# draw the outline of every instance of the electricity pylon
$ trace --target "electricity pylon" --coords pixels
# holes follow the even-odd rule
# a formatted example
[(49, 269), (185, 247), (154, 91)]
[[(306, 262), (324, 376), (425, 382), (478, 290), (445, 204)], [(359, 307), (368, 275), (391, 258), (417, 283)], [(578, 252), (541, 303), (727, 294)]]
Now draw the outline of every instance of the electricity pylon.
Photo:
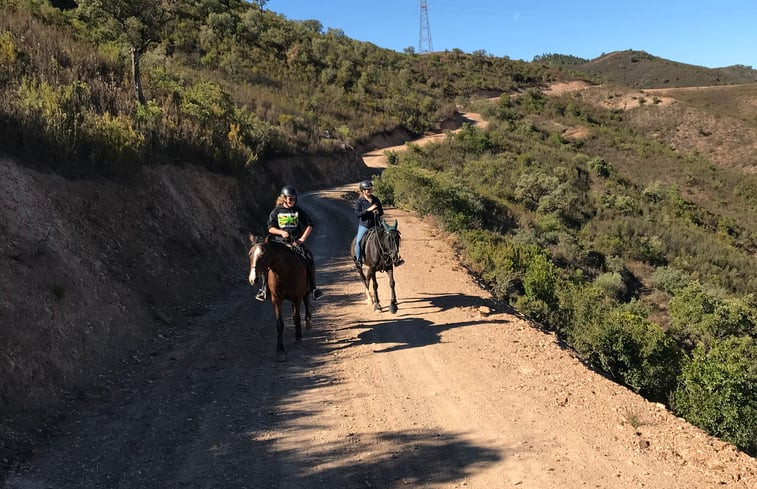
[(428, 52), (433, 52), (432, 42), (430, 29), (427, 0), (420, 0), (420, 20), (419, 43), (419, 48), (418, 46), (419, 53)]

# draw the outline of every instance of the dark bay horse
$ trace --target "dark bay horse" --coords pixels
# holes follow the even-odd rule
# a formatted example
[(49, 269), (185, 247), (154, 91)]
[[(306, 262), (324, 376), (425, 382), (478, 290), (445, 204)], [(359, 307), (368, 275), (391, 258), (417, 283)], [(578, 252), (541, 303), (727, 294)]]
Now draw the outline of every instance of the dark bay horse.
[(262, 273), (267, 273), (267, 280), (270, 298), (273, 305), (276, 319), (277, 339), (276, 353), (278, 361), (283, 361), (287, 358), (283, 343), (283, 335), (284, 323), (282, 317), (282, 304), (286, 300), (292, 303), (294, 312), (293, 321), (295, 328), (295, 336), (297, 343), (302, 340), (300, 305), (304, 302), (305, 312), (305, 325), (308, 330), (312, 327), (309, 297), (310, 286), (307, 276), (307, 268), (304, 257), (294, 251), (287, 245), (271, 239), (270, 235), (263, 239), (249, 235), (252, 244), (248, 254), (250, 262), (249, 284), (254, 285)]
[[(397, 220), (391, 227), (382, 220), (379, 226), (370, 229), (363, 238), (361, 246), (361, 255), (363, 263), (367, 268), (365, 274), (362, 268), (358, 267), (359, 274), (366, 288), (366, 294), (373, 305), (375, 311), (382, 311), (378, 295), (378, 286), (376, 276), (376, 272), (387, 272), (391, 292), (390, 313), (397, 313), (397, 303), (395, 291), (395, 282), (393, 272), (395, 266), (401, 264), (402, 260), (399, 254), (400, 240), (400, 233), (397, 228)], [(353, 238), (350, 248), (351, 256), (354, 262), (355, 238)], [(372, 295), (371, 292), (371, 281), (372, 283)]]

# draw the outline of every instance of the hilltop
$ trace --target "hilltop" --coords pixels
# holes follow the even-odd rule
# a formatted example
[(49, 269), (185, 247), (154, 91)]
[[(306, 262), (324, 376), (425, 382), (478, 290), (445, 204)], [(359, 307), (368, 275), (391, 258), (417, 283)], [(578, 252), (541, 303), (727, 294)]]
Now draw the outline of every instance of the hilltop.
[(572, 65), (571, 69), (599, 82), (640, 89), (659, 88), (672, 88), (740, 84), (757, 82), (757, 70), (750, 67), (738, 65), (719, 68), (709, 68), (677, 62), (658, 57), (643, 51), (626, 50), (608, 53), (582, 64)]

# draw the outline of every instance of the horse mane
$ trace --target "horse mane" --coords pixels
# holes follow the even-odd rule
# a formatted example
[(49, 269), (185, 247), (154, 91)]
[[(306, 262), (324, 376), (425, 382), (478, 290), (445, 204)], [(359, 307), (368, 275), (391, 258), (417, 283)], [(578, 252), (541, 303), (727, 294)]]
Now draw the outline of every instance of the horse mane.
[(251, 254), (254, 247), (263, 245), (275, 247), (281, 249), (287, 249), (290, 251), (294, 252), (291, 246), (287, 244), (274, 239), (272, 239), (272, 235), (268, 234), (262, 234), (264, 235), (252, 236), (251, 234), (251, 245), (248, 254), (252, 255)]

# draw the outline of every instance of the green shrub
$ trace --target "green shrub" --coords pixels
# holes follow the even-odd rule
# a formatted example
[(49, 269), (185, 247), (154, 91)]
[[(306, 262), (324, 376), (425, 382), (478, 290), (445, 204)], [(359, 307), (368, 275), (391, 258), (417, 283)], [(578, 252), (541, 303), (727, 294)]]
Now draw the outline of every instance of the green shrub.
[(508, 299), (515, 294), (522, 292), (521, 285), (528, 266), (533, 256), (541, 251), (535, 246), (519, 244), (504, 238), (501, 234), (483, 230), (469, 230), (462, 233), (462, 242), (465, 248), (465, 253), (470, 261), (471, 268), (480, 275), (482, 279), (491, 285), (495, 295), (502, 299)]
[(674, 340), (666, 335), (659, 326), (642, 317), (627, 310), (615, 309), (607, 316), (599, 318), (590, 324), (582, 326), (580, 330), (573, 332), (574, 337), (579, 336), (577, 346), (589, 361), (617, 380), (625, 384), (646, 397), (657, 401), (666, 402), (670, 393), (674, 390), (684, 357), (683, 353)]
[(618, 300), (624, 296), (628, 290), (621, 274), (617, 272), (608, 272), (600, 275), (594, 281), (595, 285), (609, 298), (614, 300)]
[(97, 116), (90, 120), (85, 128), (92, 143), (92, 150), (89, 155), (90, 163), (94, 166), (103, 168), (108, 172), (114, 170), (118, 172), (129, 172), (133, 170), (132, 166), (138, 166), (141, 161), (138, 157), (144, 142), (144, 135), (136, 130), (133, 126), (131, 118), (121, 115), (114, 116), (106, 112), (101, 116)]
[(610, 164), (600, 157), (593, 157), (587, 162), (587, 166), (599, 177), (605, 178), (609, 177), (613, 172), (614, 174), (614, 169), (611, 164)]
[(757, 455), (757, 345), (752, 337), (731, 338), (713, 341), (709, 350), (702, 345), (694, 351), (691, 361), (683, 368), (679, 386), (674, 395), (674, 406), (677, 413), (692, 423), (704, 429), (713, 435), (725, 439), (753, 456)]
[(388, 151), (384, 151), (384, 156), (386, 157), (387, 165), (395, 165), (399, 163), (399, 157), (397, 152), (396, 151), (392, 151), (386, 150)]
[(518, 311), (532, 319), (547, 326), (551, 326), (553, 322), (552, 318), (553, 318), (554, 309), (547, 303), (541, 299), (525, 296), (518, 296), (513, 305)]
[(650, 184), (643, 190), (642, 194), (646, 201), (654, 203), (660, 202), (664, 200), (666, 192), (662, 183), (658, 181), (655, 181)]
[(691, 283), (691, 278), (687, 273), (671, 267), (657, 267), (651, 277), (652, 284), (656, 287), (666, 292), (673, 294), (677, 291), (685, 287)]
[(181, 111), (185, 115), (197, 120), (204, 128), (215, 121), (223, 119), (233, 113), (233, 105), (230, 96), (218, 84), (210, 82), (200, 82), (186, 89), (181, 105)]
[(632, 239), (627, 252), (631, 258), (642, 261), (651, 265), (661, 265), (666, 263), (665, 253), (666, 251), (666, 243), (658, 236), (645, 236), (637, 236)]
[(691, 339), (696, 344), (702, 343), (706, 345), (717, 339), (723, 339), (730, 336), (752, 335), (757, 337), (757, 306), (753, 295), (748, 295), (742, 298), (720, 298), (696, 280), (678, 291), (669, 304), (669, 312), (671, 317), (673, 330), (678, 336)]
[(88, 85), (83, 82), (76, 81), (64, 86), (57, 86), (51, 85), (46, 82), (38, 82), (29, 78), (23, 78), (18, 89), (18, 103), (24, 111), (40, 120), (45, 127), (46, 135), (64, 146), (75, 147), (80, 128), (84, 120), (83, 110), (88, 102), (90, 94)]
[(467, 123), (464, 123), (459, 131), (455, 136), (455, 140), (467, 152), (472, 154), (479, 155), (491, 150), (496, 146), (490, 138), (489, 133), (473, 126)]
[(523, 283), (526, 297), (531, 300), (539, 300), (552, 307), (557, 305), (557, 299), (555, 293), (559, 277), (559, 273), (558, 269), (545, 253), (536, 253), (528, 263), (526, 272), (524, 276)]
[(377, 175), (373, 177), (374, 191), (384, 204), (393, 206), (396, 205), (396, 201), (394, 193), (394, 187), (382, 176)]
[(7, 32), (0, 32), (0, 83), (8, 82), (18, 68), (17, 62), (20, 56), (20, 52), (11, 33), (6, 31)]

